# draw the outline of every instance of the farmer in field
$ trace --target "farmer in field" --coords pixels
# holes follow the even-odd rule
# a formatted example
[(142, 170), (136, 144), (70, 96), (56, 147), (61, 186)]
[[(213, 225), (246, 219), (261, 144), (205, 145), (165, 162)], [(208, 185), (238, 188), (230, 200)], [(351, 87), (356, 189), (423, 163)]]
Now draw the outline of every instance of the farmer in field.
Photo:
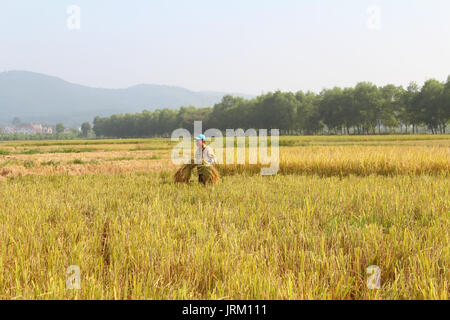
[(205, 142), (207, 138), (202, 134), (195, 137), (196, 148), (194, 161), (185, 164), (177, 170), (174, 177), (176, 183), (184, 183), (189, 184), (191, 176), (193, 170), (196, 169), (199, 176), (199, 183), (204, 185), (209, 184), (217, 184), (220, 180), (220, 175), (217, 169), (212, 165), (217, 162), (216, 157), (211, 147), (207, 146)]
[[(206, 139), (205, 135), (201, 134), (194, 138), (196, 143), (197, 148), (195, 154), (195, 162), (198, 164), (202, 164), (202, 163), (207, 166), (210, 166), (216, 163), (216, 158), (214, 153), (211, 147), (207, 146), (205, 141)], [(206, 180), (203, 174), (199, 172), (199, 183), (205, 184)]]

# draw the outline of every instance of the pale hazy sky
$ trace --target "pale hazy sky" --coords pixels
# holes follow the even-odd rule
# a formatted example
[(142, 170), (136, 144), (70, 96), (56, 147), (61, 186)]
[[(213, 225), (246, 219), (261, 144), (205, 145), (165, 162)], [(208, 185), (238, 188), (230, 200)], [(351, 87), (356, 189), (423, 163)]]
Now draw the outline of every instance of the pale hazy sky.
[[(72, 82), (99, 87), (126, 87), (141, 83), (176, 85), (195, 90), (210, 90), (259, 94), (276, 89), (296, 91), (301, 89), (319, 91), (324, 87), (353, 85), (359, 81), (371, 81), (379, 85), (390, 83), (406, 85), (411, 79), (420, 83), (429, 78), (446, 79), (450, 72), (450, 1), (446, 0), (228, 0), (70, 0), (0, 0), (0, 70), (26, 70), (57, 76)], [(80, 30), (70, 30), (67, 25), (69, 5), (77, 5), (81, 9)]]

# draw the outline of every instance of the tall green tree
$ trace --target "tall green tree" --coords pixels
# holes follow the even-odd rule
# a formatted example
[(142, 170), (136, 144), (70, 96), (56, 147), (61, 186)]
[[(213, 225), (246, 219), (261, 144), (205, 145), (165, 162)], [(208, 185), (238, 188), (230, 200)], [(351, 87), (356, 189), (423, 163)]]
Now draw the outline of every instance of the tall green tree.
[(259, 104), (261, 118), (262, 122), (261, 121), (262, 128), (273, 129), (281, 129), (285, 134), (294, 129), (294, 122), (296, 118), (298, 103), (297, 99), (293, 93), (284, 93), (277, 91), (276, 93), (264, 95), (260, 105)]
[(61, 123), (57, 123), (55, 129), (57, 134), (60, 134), (64, 132), (65, 128), (63, 124)]
[(429, 79), (431, 80), (426, 81), (420, 92), (419, 97), (419, 102), (420, 114), (424, 123), (429, 127), (433, 134), (437, 134), (442, 127), (441, 127), (444, 120), (444, 114), (442, 105), (444, 93), (444, 85), (440, 82), (434, 79)]
[(332, 89), (326, 89), (321, 92), (321, 100), (319, 106), (319, 111), (321, 115), (323, 123), (327, 126), (329, 130), (333, 130), (337, 134), (338, 130), (342, 130), (342, 128), (345, 122), (344, 119), (344, 98), (343, 91), (340, 87), (336, 87)]
[(441, 124), (443, 133), (446, 133), (446, 128), (450, 121), (450, 74), (447, 79), (447, 81), (445, 85), (441, 105), (442, 110), (441, 111)]
[(378, 121), (382, 119), (382, 98), (379, 90), (377, 86), (371, 83), (367, 82), (363, 82), (357, 84), (355, 88), (355, 102), (358, 106), (360, 110), (361, 118), (361, 131), (367, 133), (371, 132), (375, 134), (375, 129), (378, 124)]
[(82, 134), (84, 137), (88, 137), (89, 134), (92, 129), (92, 127), (90, 123), (88, 122), (84, 122), (81, 127)]
[(297, 111), (297, 118), (294, 122), (294, 128), (297, 132), (310, 135), (318, 133), (323, 127), (321, 120), (321, 117), (319, 109), (320, 97), (313, 92), (309, 92), (305, 93), (299, 90), (295, 95), (298, 102)]
[(405, 126), (406, 133), (408, 133), (408, 128), (411, 124), (412, 126), (413, 133), (415, 133), (417, 127), (422, 124), (423, 118), (420, 112), (419, 99), (420, 89), (417, 83), (411, 82), (408, 86), (406, 91), (403, 91), (402, 102), (403, 108), (399, 110), (401, 111), (400, 118), (402, 122)]
[(381, 125), (387, 128), (397, 127), (399, 123), (398, 122), (396, 115), (401, 107), (402, 99), (402, 87), (398, 87), (391, 84), (385, 86), (380, 89), (381, 93), (382, 103), (380, 111), (379, 109), (378, 130), (381, 134)]

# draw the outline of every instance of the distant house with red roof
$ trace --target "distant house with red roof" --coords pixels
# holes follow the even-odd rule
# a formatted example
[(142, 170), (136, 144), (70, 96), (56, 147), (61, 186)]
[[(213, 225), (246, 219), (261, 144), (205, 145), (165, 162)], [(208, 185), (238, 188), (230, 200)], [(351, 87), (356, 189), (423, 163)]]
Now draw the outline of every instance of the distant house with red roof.
[(0, 129), (0, 132), (4, 134), (37, 134), (35, 133), (52, 134), (54, 133), (53, 127), (49, 126), (43, 126), (42, 124), (38, 123), (33, 123), (29, 125), (22, 125), (14, 127), (9, 126), (2, 129)]
[(37, 133), (34, 127), (30, 125), (28, 126), (19, 126), (15, 127), (15, 133), (24, 134), (32, 134)]

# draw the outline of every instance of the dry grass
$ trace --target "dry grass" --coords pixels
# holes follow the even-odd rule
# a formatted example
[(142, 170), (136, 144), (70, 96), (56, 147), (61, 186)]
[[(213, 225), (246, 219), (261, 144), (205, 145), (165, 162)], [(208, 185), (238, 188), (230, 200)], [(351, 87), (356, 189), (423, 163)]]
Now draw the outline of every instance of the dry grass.
[[(0, 299), (337, 299), (449, 299), (450, 265), (450, 199), (449, 148), (445, 140), (412, 140), (418, 145), (402, 145), (402, 141), (391, 146), (363, 145), (353, 139), (354, 145), (343, 146), (335, 137), (330, 139), (335, 145), (325, 146), (317, 145), (281, 147), (281, 175), (261, 178), (258, 166), (220, 167), (222, 182), (213, 186), (185, 185), (173, 183), (173, 174), (178, 168), (170, 162), (168, 150), (129, 151), (132, 143), (125, 141), (116, 145), (128, 147), (124, 150), (63, 154), (0, 155)], [(81, 291), (66, 290), (66, 268), (78, 264), (81, 270)], [(381, 290), (368, 290), (366, 268), (375, 264), (381, 268)], [(138, 140), (139, 145), (156, 146), (147, 140)], [(156, 141), (160, 147), (167, 146), (164, 141)], [(30, 148), (52, 147), (44, 144)], [(163, 159), (148, 160), (156, 155)], [(318, 138), (313, 143), (324, 143)]]
[(26, 167), (23, 165), (11, 165), (0, 169), (0, 176), (7, 177), (20, 177), (34, 175), (58, 175), (62, 174), (75, 175), (98, 174), (107, 174), (109, 175), (121, 173), (142, 172), (160, 172), (176, 168), (169, 159), (165, 161), (141, 160), (117, 161), (94, 163), (84, 162), (82, 159), (80, 164), (73, 163), (68, 163), (53, 165), (44, 165), (36, 163), (34, 167)]
[[(359, 175), (357, 176), (382, 175), (386, 176), (405, 175), (450, 175), (450, 147), (419, 146), (411, 147), (387, 146), (315, 146), (309, 147), (281, 148), (280, 165), (279, 174), (286, 175), (292, 174), (303, 175), (338, 176)], [(222, 175), (241, 174), (259, 174), (261, 165), (220, 165), (219, 169)]]
[[(4, 182), (0, 189), (0, 261), (0, 298), (70, 299), (75, 297), (99, 299), (184, 298), (215, 299), (220, 298), (253, 299), (448, 299), (450, 250), (449, 239), (450, 184), (447, 178), (421, 176), (329, 178), (288, 176), (271, 178), (251, 177), (244, 180), (239, 176), (229, 177), (215, 187), (176, 186), (169, 177), (152, 174), (117, 175), (28, 177)], [(65, 289), (65, 270), (70, 265), (79, 265), (82, 273), (82, 290), (77, 293)], [(374, 263), (382, 269), (382, 290), (367, 290), (365, 269)]]
[[(338, 176), (346, 176), (350, 175), (367, 176), (372, 174), (389, 176), (400, 175), (450, 175), (450, 147), (422, 146), (394, 146), (328, 146), (280, 147), (280, 167), (279, 174), (286, 175), (292, 174), (303, 175)], [(134, 151), (98, 152), (58, 154), (15, 155), (0, 156), (0, 168), (7, 168), (10, 172), (8, 176), (67, 174), (82, 174), (103, 173), (108, 174), (132, 172), (176, 170), (170, 159), (170, 151), (161, 150), (159, 151)], [(219, 165), (218, 168), (221, 175), (248, 174), (259, 174), (261, 165)], [(85, 165), (73, 165), (74, 160), (79, 160)]]

